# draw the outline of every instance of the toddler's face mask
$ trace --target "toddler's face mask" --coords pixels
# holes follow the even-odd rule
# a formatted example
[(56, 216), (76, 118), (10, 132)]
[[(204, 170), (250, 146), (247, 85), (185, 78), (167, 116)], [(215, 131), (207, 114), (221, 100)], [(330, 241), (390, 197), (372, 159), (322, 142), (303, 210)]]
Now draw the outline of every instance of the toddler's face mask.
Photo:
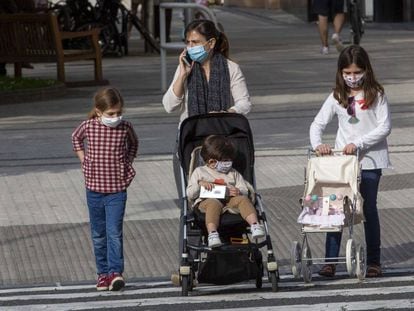
[(352, 75), (343, 74), (343, 78), (346, 85), (351, 88), (355, 88), (359, 87), (363, 84), (364, 80), (365, 73), (360, 73), (362, 74)]
[(227, 174), (230, 170), (232, 167), (232, 161), (217, 161), (215, 169), (219, 172), (222, 173)]

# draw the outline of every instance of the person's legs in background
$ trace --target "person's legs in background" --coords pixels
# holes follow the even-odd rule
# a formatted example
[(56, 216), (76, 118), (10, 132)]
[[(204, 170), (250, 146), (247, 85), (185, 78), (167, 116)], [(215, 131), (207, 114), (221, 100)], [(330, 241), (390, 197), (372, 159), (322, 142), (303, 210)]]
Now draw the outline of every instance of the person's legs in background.
[(314, 0), (313, 5), (313, 9), (316, 14), (318, 14), (318, 28), (321, 42), (322, 46), (321, 49), (321, 53), (325, 55), (329, 53), (328, 35), (329, 31), (329, 16), (332, 14), (334, 17), (333, 23), (334, 25), (334, 33), (332, 36), (332, 40), (335, 45), (337, 50), (340, 51), (344, 48), (343, 47), (340, 35), (345, 19), (344, 10), (344, 0)]
[(344, 7), (344, 1), (342, 0), (333, 0), (332, 8), (334, 16), (333, 24), (334, 28), (334, 32), (332, 36), (332, 40), (338, 52), (342, 51), (344, 47), (340, 36), (345, 20)]
[(321, 54), (325, 54), (324, 55), (329, 53), (328, 36), (328, 16), (318, 15), (318, 26), (321, 42), (322, 45), (321, 50)]
[[(160, 17), (159, 10), (160, 6), (158, 5), (154, 5), (154, 38), (159, 39), (160, 37)], [(172, 14), (172, 9), (165, 9), (165, 15), (166, 19), (165, 23), (166, 27), (166, 42), (171, 42), (170, 34), (171, 30)]]
[(314, 13), (318, 15), (318, 29), (320, 37), (321, 43), (321, 53), (324, 54), (328, 54), (329, 52), (328, 37), (328, 18), (330, 11), (330, 0), (313, 0), (313, 9)]

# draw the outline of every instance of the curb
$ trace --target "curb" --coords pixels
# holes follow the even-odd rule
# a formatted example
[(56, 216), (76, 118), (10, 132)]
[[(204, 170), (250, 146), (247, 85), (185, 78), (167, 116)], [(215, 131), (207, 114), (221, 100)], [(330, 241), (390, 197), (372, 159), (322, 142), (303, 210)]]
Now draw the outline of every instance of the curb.
[(0, 104), (6, 104), (23, 103), (39, 101), (52, 100), (61, 97), (65, 96), (67, 91), (67, 87), (62, 83), (58, 83), (55, 85), (41, 88), (37, 88), (20, 90), (4, 91), (0, 91), (0, 96), (1, 100)]

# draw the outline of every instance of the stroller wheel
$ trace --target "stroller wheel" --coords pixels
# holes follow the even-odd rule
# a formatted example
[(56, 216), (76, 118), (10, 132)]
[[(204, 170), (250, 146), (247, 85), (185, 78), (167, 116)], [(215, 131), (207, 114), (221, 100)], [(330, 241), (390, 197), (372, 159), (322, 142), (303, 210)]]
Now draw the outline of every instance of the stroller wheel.
[(181, 296), (188, 296), (188, 293), (190, 285), (189, 282), (190, 282), (190, 278), (189, 275), (183, 275), (181, 281), (182, 291)]
[(348, 274), (352, 277), (355, 276), (356, 261), (356, 249), (354, 241), (352, 239), (348, 239), (346, 246), (346, 265)]
[(305, 283), (310, 283), (312, 279), (312, 258), (311, 251), (308, 245), (305, 244), (302, 251), (302, 262), (303, 260), (302, 267), (302, 275)]
[(271, 282), (272, 288), (272, 292), (277, 292), (278, 290), (278, 278), (277, 273), (276, 271), (272, 271), (270, 272), (269, 273), (269, 281)]
[(301, 247), (299, 242), (297, 241), (293, 241), (291, 249), (291, 270), (294, 277), (295, 278), (299, 278), (301, 269), (301, 264), (302, 266), (301, 259)]
[(364, 246), (360, 245), (359, 245), (356, 252), (356, 276), (357, 276), (359, 280), (361, 280), (365, 279), (366, 271), (366, 255)]

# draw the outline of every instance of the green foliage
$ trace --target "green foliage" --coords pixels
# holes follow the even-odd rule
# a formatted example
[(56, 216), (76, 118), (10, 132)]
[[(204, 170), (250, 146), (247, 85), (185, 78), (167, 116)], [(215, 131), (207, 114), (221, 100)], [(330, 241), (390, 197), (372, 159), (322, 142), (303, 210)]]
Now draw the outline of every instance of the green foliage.
[(1, 76), (0, 79), (0, 91), (8, 91), (28, 89), (42, 88), (52, 86), (58, 83), (56, 80), (49, 79), (29, 78), (14, 78), (5, 76)]

